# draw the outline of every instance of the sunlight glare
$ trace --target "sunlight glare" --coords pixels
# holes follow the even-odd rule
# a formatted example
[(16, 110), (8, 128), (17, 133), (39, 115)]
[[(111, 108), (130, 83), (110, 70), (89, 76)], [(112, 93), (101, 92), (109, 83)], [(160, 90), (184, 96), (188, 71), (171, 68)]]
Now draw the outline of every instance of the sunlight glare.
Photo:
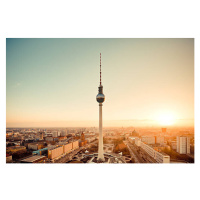
[(167, 113), (163, 114), (161, 114), (158, 118), (158, 123), (159, 121), (160, 125), (173, 125), (175, 123), (175, 119), (173, 114)]

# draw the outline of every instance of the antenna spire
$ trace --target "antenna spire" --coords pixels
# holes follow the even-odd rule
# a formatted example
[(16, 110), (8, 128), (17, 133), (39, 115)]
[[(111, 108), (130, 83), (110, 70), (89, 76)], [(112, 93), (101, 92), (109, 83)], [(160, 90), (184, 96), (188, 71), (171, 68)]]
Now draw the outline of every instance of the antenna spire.
[(101, 84), (101, 52), (100, 54), (100, 86)]

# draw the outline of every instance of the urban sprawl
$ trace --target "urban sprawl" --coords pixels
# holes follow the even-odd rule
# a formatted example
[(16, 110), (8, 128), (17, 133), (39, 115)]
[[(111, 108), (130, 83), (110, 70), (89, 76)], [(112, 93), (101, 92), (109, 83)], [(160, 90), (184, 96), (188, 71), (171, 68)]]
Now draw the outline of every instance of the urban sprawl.
[[(92, 127), (90, 128), (7, 128), (6, 133), (6, 162), (9, 163), (96, 163), (95, 161), (98, 150), (98, 140), (99, 135), (98, 128)], [(160, 128), (123, 127), (119, 128), (103, 128), (103, 148), (105, 159), (105, 163), (194, 163), (194, 128)]]

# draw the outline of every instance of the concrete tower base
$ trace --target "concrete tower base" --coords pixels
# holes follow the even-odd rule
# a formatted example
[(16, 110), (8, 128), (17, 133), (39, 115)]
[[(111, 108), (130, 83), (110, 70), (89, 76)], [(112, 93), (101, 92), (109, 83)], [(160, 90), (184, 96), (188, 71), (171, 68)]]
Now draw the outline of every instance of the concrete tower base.
[(104, 157), (103, 146), (103, 140), (102, 125), (102, 108), (103, 104), (101, 103), (99, 103), (99, 139), (98, 154), (98, 161), (105, 161)]

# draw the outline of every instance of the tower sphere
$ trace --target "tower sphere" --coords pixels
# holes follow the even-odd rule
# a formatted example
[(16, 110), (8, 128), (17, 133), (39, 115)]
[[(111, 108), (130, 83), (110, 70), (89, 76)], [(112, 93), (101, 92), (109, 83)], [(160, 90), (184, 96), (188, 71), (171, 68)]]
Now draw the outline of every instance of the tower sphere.
[(100, 93), (96, 96), (97, 103), (98, 102), (99, 103), (103, 103), (105, 100), (105, 95)]

